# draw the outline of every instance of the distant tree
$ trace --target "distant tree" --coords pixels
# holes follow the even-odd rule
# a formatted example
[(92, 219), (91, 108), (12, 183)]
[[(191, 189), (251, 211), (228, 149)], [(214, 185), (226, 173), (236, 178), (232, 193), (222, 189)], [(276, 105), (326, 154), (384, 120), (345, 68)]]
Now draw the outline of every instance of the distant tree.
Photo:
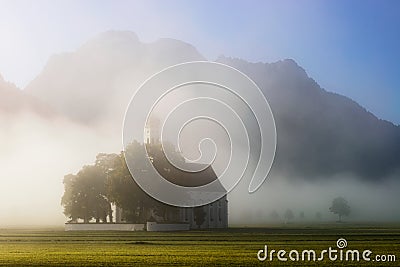
[(199, 229), (200, 229), (200, 226), (205, 222), (206, 214), (202, 206), (198, 207), (195, 207), (194, 210), (194, 219)]
[(321, 212), (316, 212), (315, 217), (316, 219), (320, 221), (322, 219), (322, 215)]
[(288, 222), (289, 222), (293, 220), (294, 219), (294, 215), (292, 211), (293, 210), (287, 209), (284, 215), (284, 217), (287, 223)]
[(302, 220), (306, 219), (305, 218), (305, 215), (303, 211), (302, 210), (299, 214), (299, 218)]
[(332, 205), (329, 209), (332, 213), (337, 214), (338, 214), (339, 218), (339, 222), (341, 222), (342, 216), (348, 216), (350, 213), (350, 208), (346, 200), (342, 197), (337, 197), (332, 201)]

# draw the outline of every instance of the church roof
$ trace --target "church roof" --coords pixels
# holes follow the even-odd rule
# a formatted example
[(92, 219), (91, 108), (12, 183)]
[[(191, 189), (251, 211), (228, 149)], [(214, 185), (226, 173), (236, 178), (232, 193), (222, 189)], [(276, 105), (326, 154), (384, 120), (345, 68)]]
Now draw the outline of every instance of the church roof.
[[(202, 169), (201, 171), (195, 172), (190, 172), (179, 169), (172, 165), (173, 164), (168, 163), (169, 166), (161, 168), (159, 168), (155, 163), (155, 167), (157, 170), (164, 178), (172, 183), (182, 186), (189, 187), (197, 187), (205, 185), (210, 183), (218, 179), (218, 178), (211, 166), (195, 163), (184, 163), (185, 169)], [(226, 192), (226, 190), (218, 180), (213, 187), (213, 192)]]

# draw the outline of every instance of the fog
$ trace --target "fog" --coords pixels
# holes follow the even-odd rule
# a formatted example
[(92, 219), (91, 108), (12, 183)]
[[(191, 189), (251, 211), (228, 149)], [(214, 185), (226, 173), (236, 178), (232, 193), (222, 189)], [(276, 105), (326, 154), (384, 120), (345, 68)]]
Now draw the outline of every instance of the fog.
[[(259, 190), (252, 194), (248, 193), (251, 171), (260, 153), (257, 149), (260, 145), (258, 123), (254, 118), (250, 121), (249, 108), (229, 95), (222, 98), (243, 118), (252, 148), (250, 158), (250, 166), (245, 177), (229, 195), (229, 221), (231, 225), (264, 225), (273, 222), (284, 222), (283, 215), (287, 209), (292, 209), (295, 217), (294, 221), (311, 222), (334, 222), (338, 217), (328, 211), (334, 197), (346, 198), (351, 209), (350, 217), (342, 218), (346, 221), (400, 221), (399, 202), (400, 172), (392, 171), (399, 167), (400, 149), (400, 128), (389, 123), (381, 121), (349, 99), (328, 93), (322, 89), (292, 59), (268, 64), (252, 63), (224, 58), (223, 63), (239, 68), (253, 79), (260, 87), (271, 105), (278, 132), (277, 156), (270, 174)], [(110, 32), (101, 35), (74, 52), (54, 57), (40, 74), (24, 91), (51, 107), (52, 116), (44, 116), (40, 113), (29, 109), (17, 112), (0, 112), (0, 202), (0, 227), (15, 225), (62, 225), (66, 220), (60, 203), (63, 192), (63, 178), (66, 174), (78, 172), (82, 166), (93, 163), (98, 153), (119, 153), (122, 148), (122, 124), (125, 110), (130, 98), (140, 84), (151, 75), (168, 66), (187, 61), (204, 59), (195, 48), (183, 42), (165, 39), (149, 44), (141, 43), (133, 33)], [(208, 122), (195, 121), (191, 126), (183, 129), (181, 143), (185, 157), (193, 160), (199, 157), (198, 143), (206, 137), (212, 136), (220, 154), (213, 166), (217, 174), (222, 174), (232, 145), (244, 149), (245, 143), (240, 140), (233, 143), (226, 142), (228, 132)], [(214, 97), (220, 99), (225, 91), (203, 86), (198, 86), (179, 95), (169, 94), (154, 111), (165, 114), (186, 100), (195, 97)], [(223, 109), (215, 108), (198, 98), (197, 103), (181, 106), (182, 116), (175, 116), (169, 126), (176, 129), (193, 114), (206, 107), (208, 114), (215, 113), (220, 121), (236, 127), (227, 116)], [(142, 134), (144, 125), (132, 125)], [(269, 216), (274, 210), (279, 214), (279, 219)], [(19, 99), (15, 98), (8, 106), (18, 105)], [(316, 218), (316, 212), (321, 212), (321, 219)], [(343, 173), (342, 169), (355, 170)], [(302, 211), (305, 218), (299, 218)]]
[[(120, 136), (116, 133), (106, 133), (95, 127), (86, 127), (61, 118), (46, 119), (28, 112), (16, 115), (0, 116), (0, 123), (2, 130), (0, 134), (0, 162), (1, 176), (0, 183), (1, 191), (0, 226), (53, 225), (61, 225), (66, 221), (60, 202), (63, 191), (62, 179), (65, 174), (77, 172), (83, 165), (93, 163), (97, 152), (119, 152), (121, 145)], [(320, 212), (322, 216), (321, 222), (337, 221), (337, 216), (328, 211), (333, 199), (341, 195), (347, 200), (351, 208), (350, 216), (343, 219), (347, 221), (400, 221), (400, 211), (397, 204), (400, 201), (398, 175), (394, 175), (383, 182), (366, 182), (351, 174), (340, 174), (311, 182), (298, 177), (298, 179), (283, 177), (273, 171), (260, 189), (251, 195), (247, 192), (249, 179), (243, 179), (237, 187), (228, 195), (229, 205), (229, 222), (233, 225), (260, 225), (285, 221), (283, 215), (287, 209), (291, 209), (295, 216), (294, 221), (306, 222), (317, 221), (315, 213)], [(278, 219), (269, 216), (274, 210), (280, 215)], [(304, 212), (304, 219), (299, 218), (300, 212)]]
[(0, 168), (1, 172), (0, 179), (0, 185), (1, 191), (0, 198), (1, 204), (0, 209), (0, 227), (14, 225), (60, 225), (66, 221), (60, 202), (63, 191), (63, 176), (69, 173), (76, 173), (83, 165), (92, 163), (97, 153), (101, 151), (108, 152), (118, 151), (121, 147), (115, 136), (86, 127), (61, 118), (50, 119), (41, 117), (33, 113), (25, 112), (11, 115), (0, 115), (0, 148)]
[[(294, 218), (293, 222), (334, 222), (338, 220), (338, 216), (330, 212), (329, 209), (334, 198), (339, 197), (343, 197), (348, 201), (351, 211), (349, 216), (342, 219), (346, 222), (387, 222), (400, 220), (400, 207), (396, 204), (400, 202), (398, 174), (387, 178), (385, 182), (373, 183), (364, 181), (359, 177), (346, 173), (338, 174), (327, 179), (319, 179), (320, 182), (309, 182), (298, 176), (298, 181), (288, 180), (287, 177), (271, 174), (260, 189), (256, 193), (250, 194), (246, 192), (248, 180), (244, 180), (228, 195), (229, 203), (230, 224), (251, 225), (258, 225), (274, 223), (281, 223), (285, 222), (284, 214), (287, 209), (293, 210)], [(274, 210), (279, 214), (279, 218), (274, 218), (270, 215)], [(321, 218), (316, 218), (316, 212), (321, 213)], [(300, 212), (304, 212), (304, 218), (300, 218)]]

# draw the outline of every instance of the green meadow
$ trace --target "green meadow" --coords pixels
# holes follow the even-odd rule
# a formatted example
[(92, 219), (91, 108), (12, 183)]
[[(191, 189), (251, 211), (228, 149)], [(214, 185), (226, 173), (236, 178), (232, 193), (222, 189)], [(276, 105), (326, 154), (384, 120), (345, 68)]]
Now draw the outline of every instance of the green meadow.
[[(0, 265), (39, 266), (184, 266), (276, 266), (318, 266), (322, 265), (343, 266), (398, 266), (400, 262), (400, 225), (389, 224), (385, 225), (344, 224), (298, 225), (275, 225), (259, 228), (231, 228), (227, 230), (215, 231), (161, 232), (65, 232), (62, 228), (6, 229), (0, 229)], [(271, 261), (260, 262), (257, 258), (257, 252), (266, 245), (271, 249), (286, 251), (312, 249), (318, 253), (329, 247), (336, 248), (336, 242), (338, 238), (345, 238), (347, 242), (347, 249), (356, 249), (361, 252), (367, 248), (373, 252), (371, 259), (378, 254), (387, 255), (392, 254), (396, 256), (396, 262), (334, 261), (330, 261), (327, 255), (323, 261), (294, 261), (280, 262), (276, 257)]]

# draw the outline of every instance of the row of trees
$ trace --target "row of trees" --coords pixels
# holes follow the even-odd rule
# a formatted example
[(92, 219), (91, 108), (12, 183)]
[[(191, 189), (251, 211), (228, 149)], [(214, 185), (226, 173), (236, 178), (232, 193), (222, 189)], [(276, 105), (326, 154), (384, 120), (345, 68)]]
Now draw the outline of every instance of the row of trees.
[[(293, 211), (290, 209), (288, 209), (284, 212), (283, 217), (287, 223), (288, 222), (291, 221), (295, 219), (295, 215)], [(278, 212), (275, 210), (273, 210), (269, 215), (270, 218), (275, 221), (278, 220), (279, 220), (280, 216)], [(322, 215), (321, 212), (316, 212), (315, 217), (316, 220), (320, 220), (322, 219)], [(302, 220), (306, 218), (305, 214), (302, 210), (297, 217), (301, 219)]]
[[(339, 219), (338, 222), (341, 222), (343, 216), (348, 216), (350, 213), (350, 206), (349, 206), (347, 201), (342, 197), (336, 197), (332, 202), (332, 204), (329, 210), (331, 212), (338, 215)], [(292, 210), (291, 209), (287, 209), (283, 215), (283, 219), (287, 222), (294, 220), (295, 216)], [(269, 215), (272, 220), (278, 220), (280, 216), (278, 212), (274, 209)], [(317, 220), (321, 220), (322, 216), (321, 212), (316, 212), (315, 215), (315, 219)], [(301, 220), (305, 219), (305, 212), (301, 211), (298, 216)]]
[[(128, 154), (130, 159), (134, 159), (136, 168), (144, 170), (147, 168), (145, 161), (141, 160), (138, 151), (143, 144), (134, 141), (125, 151), (118, 154), (98, 154), (94, 165), (85, 166), (76, 174), (69, 174), (64, 177), (64, 183), (65, 191), (61, 201), (64, 208), (64, 213), (73, 223), (80, 219), (87, 223), (93, 220), (97, 222), (113, 222), (112, 210), (111, 205), (116, 205), (122, 209), (124, 219), (129, 222), (142, 223), (148, 220), (148, 210), (153, 210), (159, 216), (164, 218), (169, 213), (177, 212), (177, 208), (162, 203), (150, 197), (136, 184), (129, 171), (125, 159)], [(166, 167), (167, 161), (160, 145), (148, 145), (147, 150), (150, 151), (152, 161), (160, 168)], [(177, 152), (173, 152), (175, 157), (181, 157)]]

